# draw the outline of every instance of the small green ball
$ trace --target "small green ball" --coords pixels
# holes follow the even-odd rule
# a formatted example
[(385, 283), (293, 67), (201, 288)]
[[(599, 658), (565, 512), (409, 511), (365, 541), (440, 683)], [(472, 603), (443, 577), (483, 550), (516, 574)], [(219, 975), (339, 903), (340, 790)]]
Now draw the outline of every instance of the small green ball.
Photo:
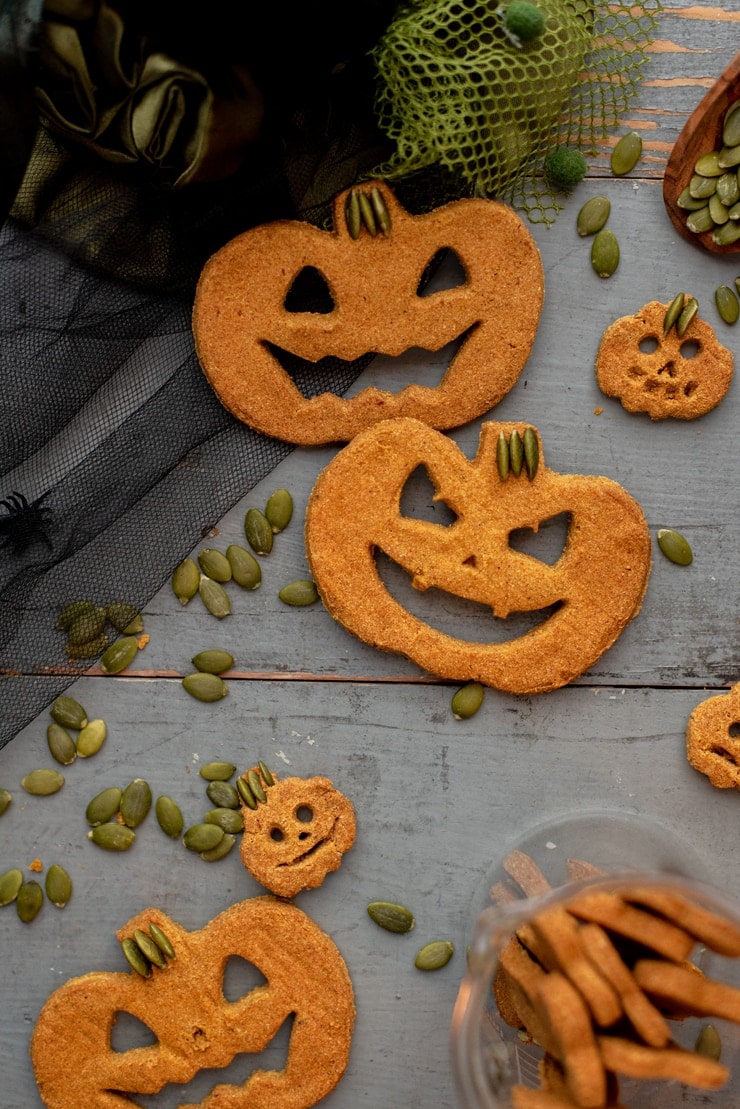
[(545, 175), (552, 186), (559, 190), (567, 192), (580, 182), (586, 174), (587, 167), (585, 159), (579, 150), (565, 146), (559, 146), (550, 152), (545, 159), (544, 166)]
[(523, 42), (530, 42), (542, 33), (545, 23), (545, 16), (537, 5), (526, 0), (513, 0), (506, 9), (504, 19), (507, 30)]

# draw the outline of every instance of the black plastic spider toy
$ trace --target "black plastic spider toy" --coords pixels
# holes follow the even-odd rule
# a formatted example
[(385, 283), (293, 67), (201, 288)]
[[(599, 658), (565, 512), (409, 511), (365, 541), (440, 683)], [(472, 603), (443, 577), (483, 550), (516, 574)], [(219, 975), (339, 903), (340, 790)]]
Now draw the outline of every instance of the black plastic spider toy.
[(51, 516), (51, 509), (42, 507), (42, 503), (52, 490), (48, 491), (30, 504), (23, 494), (15, 491), (7, 498), (0, 501), (0, 505), (8, 511), (5, 515), (0, 516), (0, 549), (8, 547), (15, 554), (23, 554), (34, 541), (41, 540), (51, 550), (53, 546), (45, 528)]

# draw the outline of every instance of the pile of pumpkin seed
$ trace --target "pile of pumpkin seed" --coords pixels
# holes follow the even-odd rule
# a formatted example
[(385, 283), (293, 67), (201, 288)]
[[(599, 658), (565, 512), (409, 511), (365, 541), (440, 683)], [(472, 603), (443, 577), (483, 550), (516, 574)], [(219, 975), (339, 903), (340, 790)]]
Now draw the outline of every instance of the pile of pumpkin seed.
[[(414, 914), (405, 906), (392, 902), (379, 900), (371, 902), (367, 907), (367, 913), (378, 926), (389, 932), (400, 935), (409, 933), (416, 925)], [(417, 951), (414, 962), (416, 968), (423, 971), (431, 971), (440, 969), (448, 964), (454, 953), (454, 944), (448, 940), (431, 940)]]
[(176, 952), (168, 936), (156, 923), (150, 921), (147, 932), (136, 928), (132, 936), (124, 938), (121, 942), (121, 949), (129, 965), (136, 973), (145, 978), (150, 977), (154, 968), (165, 969), (176, 959)]
[(740, 100), (736, 100), (728, 107), (723, 120), (720, 147), (702, 155), (695, 164), (689, 182), (677, 199), (677, 206), (687, 213), (685, 223), (688, 230), (696, 234), (711, 233), (712, 242), (720, 246), (728, 246), (740, 241)]
[[(96, 657), (102, 654), (101, 669), (106, 673), (116, 673), (131, 664), (141, 645), (140, 635), (144, 630), (143, 618), (136, 606), (124, 601), (114, 601), (104, 605), (99, 605), (88, 599), (78, 599), (62, 607), (55, 624), (56, 629), (66, 633), (65, 651), (70, 659), (84, 659)], [(124, 637), (111, 642), (110, 628), (119, 633)]]
[(536, 433), (532, 427), (526, 427), (521, 435), (515, 427), (508, 438), (502, 430), (497, 441), (497, 450), (496, 457), (498, 473), (501, 481), (506, 481), (510, 473), (517, 477), (525, 470), (530, 481), (534, 479), (539, 465), (539, 444)]

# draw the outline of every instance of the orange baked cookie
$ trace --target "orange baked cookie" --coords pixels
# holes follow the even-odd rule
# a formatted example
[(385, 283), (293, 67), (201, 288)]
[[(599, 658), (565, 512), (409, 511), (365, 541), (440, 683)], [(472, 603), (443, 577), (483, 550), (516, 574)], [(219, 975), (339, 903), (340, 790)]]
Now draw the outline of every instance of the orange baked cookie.
[[(265, 895), (234, 904), (197, 931), (189, 931), (154, 907), (139, 913), (117, 933), (132, 968), (129, 972), (95, 972), (71, 979), (49, 997), (39, 1015), (29, 1048), (40, 1095), (48, 1109), (127, 1109), (140, 1104), (134, 1097), (155, 1094), (171, 1083), (187, 1084), (200, 1071), (227, 1067), (238, 1055), (263, 1051), (287, 1021), (292, 1020), (285, 1065), (282, 1070), (255, 1070), (240, 1084), (223, 1081), (197, 1104), (182, 1103), (179, 1109), (308, 1109), (334, 1089), (347, 1067), (355, 1017), (353, 988), (345, 963), (331, 938), (289, 900)], [(291, 778), (279, 784), (269, 772), (255, 783), (256, 791), (243, 792), (245, 824), (251, 821), (250, 842), (254, 847), (258, 834), (254, 813), (273, 813), (259, 833), (267, 835), (288, 827), (287, 809), (311, 804), (311, 815), (293, 812), (294, 819), (305, 828), (315, 819), (328, 850), (316, 839), (297, 839), (313, 857), (310, 871), (285, 853), (263, 859), (258, 871), (269, 889), (284, 888), (283, 869), (291, 870), (293, 890), (317, 885), (328, 870), (334, 870), (354, 839), (354, 819), (350, 803), (325, 778), (304, 780), (302, 793)], [(233, 1001), (224, 996), (224, 977), (228, 961), (236, 955), (254, 965), (266, 980)], [(114, 1051), (110, 1035), (120, 1013), (130, 1014), (151, 1029), (153, 1044)], [(322, 814), (323, 799), (329, 799), (329, 814)]]
[[(328, 232), (303, 221), (281, 220), (249, 230), (226, 244), (206, 264), (197, 285), (192, 320), (196, 352), (206, 376), (224, 406), (243, 422), (265, 434), (296, 444), (311, 445), (350, 440), (359, 430), (391, 417), (413, 416), (439, 429), (459, 426), (491, 409), (512, 388), (526, 363), (538, 325), (544, 294), (543, 268), (535, 242), (520, 217), (501, 202), (470, 198), (456, 200), (418, 217), (405, 211), (386, 184), (377, 181), (337, 195), (334, 204), (334, 229)], [(371, 353), (398, 355), (414, 347), (437, 351), (454, 342), (458, 345), (441, 383), (433, 387), (415, 381), (396, 394), (371, 387), (348, 399), (323, 390), (322, 358), (354, 360)], [(455, 253), (465, 274), (461, 285), (422, 295), (421, 281), (431, 261), (444, 249)], [(323, 311), (295, 310), (290, 296), (300, 278), (309, 272), (325, 286), (330, 302)], [(297, 363), (311, 369), (303, 395), (285, 366)]]
[(674, 325), (665, 332), (664, 323), (669, 305), (654, 301), (647, 304), (633, 315), (622, 317), (610, 325), (603, 334), (596, 358), (596, 379), (601, 390), (608, 396), (618, 398), (627, 412), (646, 413), (654, 420), (670, 418), (689, 420), (702, 416), (720, 403), (730, 386), (734, 368), (734, 355), (719, 342), (711, 325), (696, 314), (681, 337)]
[(714, 786), (721, 789), (730, 788), (740, 789), (740, 683), (734, 685), (728, 693), (712, 696), (699, 703), (689, 716), (686, 733), (686, 748), (688, 761), (696, 770), (705, 775)]
[[(320, 473), (308, 502), (305, 529), (308, 563), (322, 600), (330, 614), (349, 631), (371, 645), (403, 654), (434, 675), (455, 680), (475, 680), (514, 693), (544, 692), (564, 685), (588, 669), (611, 645), (640, 608), (651, 568), (651, 539), (642, 509), (619, 484), (605, 477), (558, 474), (546, 468), (536, 429), (520, 424), (484, 423), (475, 460), (468, 460), (453, 441), (419, 421), (403, 418), (384, 422), (356, 436)], [(434, 589), (485, 606), (495, 618), (505, 619), (512, 613), (535, 613), (542, 621), (526, 634), (503, 642), (471, 641), (444, 633), (407, 610), (387, 589), (376, 563), (381, 552), (407, 572), (416, 590)], [(435, 488), (435, 501), (444, 502), (456, 516), (449, 526), (402, 515), (400, 499), (410, 474), (424, 466)], [(551, 565), (511, 547), (510, 535), (521, 528), (536, 531), (544, 520), (566, 515), (570, 523), (563, 554)]]

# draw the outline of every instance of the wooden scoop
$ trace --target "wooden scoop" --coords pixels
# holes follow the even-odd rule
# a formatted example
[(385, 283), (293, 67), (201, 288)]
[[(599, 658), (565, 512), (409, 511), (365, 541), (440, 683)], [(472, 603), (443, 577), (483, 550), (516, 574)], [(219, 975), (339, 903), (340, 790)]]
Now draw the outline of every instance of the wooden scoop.
[(677, 200), (692, 176), (696, 162), (701, 155), (720, 148), (723, 117), (728, 107), (740, 97), (740, 54), (738, 54), (707, 93), (687, 121), (674, 146), (665, 169), (663, 181), (663, 199), (669, 217), (680, 234), (695, 245), (717, 254), (735, 253), (740, 251), (740, 240), (730, 245), (722, 246), (712, 242), (712, 231), (696, 234), (686, 227), (686, 211), (678, 207)]

